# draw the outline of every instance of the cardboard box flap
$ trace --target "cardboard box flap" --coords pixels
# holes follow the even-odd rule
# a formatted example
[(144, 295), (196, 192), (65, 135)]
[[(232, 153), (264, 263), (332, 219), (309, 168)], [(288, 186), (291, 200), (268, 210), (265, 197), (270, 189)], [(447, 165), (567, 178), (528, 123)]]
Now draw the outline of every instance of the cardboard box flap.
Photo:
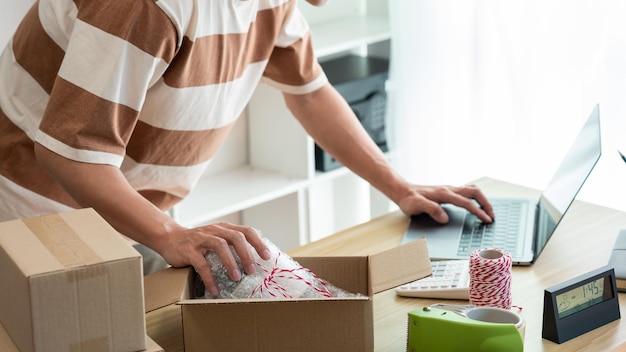
[(4, 327), (0, 322), (0, 351), (7, 352), (19, 352), (19, 350)]
[(164, 352), (164, 349), (156, 343), (153, 339), (148, 336), (146, 336), (146, 352)]
[(192, 291), (192, 287), (194, 270), (188, 266), (184, 268), (167, 268), (144, 277), (144, 291), (145, 311), (149, 312), (178, 302), (189, 297)]
[(367, 268), (367, 264), (368, 258), (364, 256), (356, 256), (352, 257), (294, 257), (294, 260), (298, 262), (301, 266), (310, 270), (319, 278), (329, 283), (350, 293), (368, 295)]
[(369, 268), (372, 293), (377, 293), (403, 284), (409, 282), (417, 280), (432, 274), (430, 259), (425, 238), (422, 238), (406, 244), (377, 254), (370, 255), (369, 260)]

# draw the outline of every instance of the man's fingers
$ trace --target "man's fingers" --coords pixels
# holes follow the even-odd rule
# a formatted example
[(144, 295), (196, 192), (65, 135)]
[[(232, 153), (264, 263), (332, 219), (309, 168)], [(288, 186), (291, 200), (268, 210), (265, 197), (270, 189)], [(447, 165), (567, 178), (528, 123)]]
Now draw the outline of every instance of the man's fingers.
[[(228, 242), (225, 239), (216, 237), (208, 237), (205, 244), (198, 248), (194, 253), (189, 256), (190, 263), (202, 279), (208, 291), (213, 295), (218, 295), (219, 293), (218, 288), (211, 270), (211, 268), (206, 258), (206, 253), (213, 252), (216, 254), (226, 270), (230, 280), (237, 281), (241, 280), (242, 276), (239, 265), (232, 252)], [(207, 250), (201, 249), (206, 246)]]
[(433, 210), (428, 212), (429, 216), (439, 223), (443, 224), (448, 222), (449, 221), (449, 217), (446, 211), (438, 204), (436, 204), (437, 206)]
[(197, 273), (201, 278), (204, 284), (206, 289), (211, 295), (216, 296), (220, 293), (219, 292), (217, 285), (213, 276), (209, 265), (204, 256), (200, 255), (201, 258), (192, 260), (192, 265)]
[(246, 242), (250, 244), (255, 249), (257, 253), (262, 259), (267, 260), (271, 259), (271, 254), (264, 241), (263, 242), (263, 237), (260, 231), (256, 229), (250, 227), (226, 223), (219, 224), (225, 227), (239, 232), (244, 235)]
[[(263, 249), (265, 246), (255, 230), (249, 227), (239, 226), (227, 223), (223, 223), (219, 225), (224, 227), (221, 236), (232, 245), (241, 262), (244, 271), (248, 274), (254, 274), (256, 270), (256, 260), (251, 250), (250, 245), (254, 242)], [(240, 280), (231, 276), (234, 281)], [(222, 258), (219, 252), (218, 255)]]
[(484, 221), (488, 219), (480, 217), (481, 210), (487, 215), (489, 216), (489, 223), (495, 218), (495, 214), (493, 210), (492, 206), (485, 195), (481, 192), (479, 188), (474, 185), (469, 185), (460, 188), (459, 193), (467, 198), (475, 200), (480, 206), (473, 209), (477, 212), (472, 212)]
[(469, 186), (455, 187), (443, 186), (433, 188), (430, 192), (424, 193), (425, 201), (421, 206), (423, 212), (427, 213), (436, 221), (440, 223), (445, 223), (450, 219), (441, 205), (447, 203), (463, 208), (475, 215), (482, 221), (487, 223), (491, 223), (495, 216), (491, 205), (485, 196), (476, 186), (468, 185)]

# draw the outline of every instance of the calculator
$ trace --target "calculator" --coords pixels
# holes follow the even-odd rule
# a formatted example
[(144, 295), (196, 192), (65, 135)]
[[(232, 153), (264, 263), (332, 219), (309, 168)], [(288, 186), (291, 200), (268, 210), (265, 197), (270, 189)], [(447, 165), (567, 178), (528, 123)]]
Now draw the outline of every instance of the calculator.
[(421, 298), (452, 299), (469, 300), (469, 260), (442, 260), (440, 261), (431, 261), (432, 271), (432, 275), (394, 288), (398, 296)]

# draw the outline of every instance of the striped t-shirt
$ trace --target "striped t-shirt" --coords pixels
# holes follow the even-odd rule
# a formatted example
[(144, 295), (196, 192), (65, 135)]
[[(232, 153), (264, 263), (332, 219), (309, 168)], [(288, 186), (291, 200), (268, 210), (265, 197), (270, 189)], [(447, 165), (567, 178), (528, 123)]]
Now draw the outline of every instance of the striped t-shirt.
[(306, 94), (319, 88), (328, 82), (313, 54), (308, 25), (292, 0), (39, 0), (26, 15), (0, 58), (0, 216), (0, 220), (33, 216), (70, 209), (78, 205), (36, 162), (33, 150), (34, 141), (67, 158), (81, 162), (113, 165), (120, 168), (131, 186), (162, 209), (168, 209), (189, 193), (249, 100), (260, 79), (290, 94)]

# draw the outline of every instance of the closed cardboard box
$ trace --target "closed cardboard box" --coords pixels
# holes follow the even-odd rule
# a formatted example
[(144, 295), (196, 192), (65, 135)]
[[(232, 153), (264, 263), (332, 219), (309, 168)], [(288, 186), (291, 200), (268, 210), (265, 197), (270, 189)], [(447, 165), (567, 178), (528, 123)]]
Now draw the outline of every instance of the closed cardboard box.
[(14, 344), (21, 351), (141, 351), (146, 349), (146, 334), (144, 308), (142, 262), (138, 252), (92, 209), (83, 209), (41, 217), (17, 220), (0, 223), (0, 310), (0, 320)]
[[(191, 297), (195, 272), (188, 268), (176, 269), (170, 268), (145, 277), (146, 310), (157, 314), (160, 309), (170, 310), (173, 303), (179, 306), (181, 315), (179, 332), (182, 337), (185, 352), (204, 351), (368, 351), (374, 350), (373, 313), (373, 302), (374, 294), (432, 274), (426, 243), (423, 239), (387, 251), (367, 256), (317, 257), (293, 257), (299, 264), (311, 270), (319, 277), (349, 292), (360, 293), (359, 297), (344, 298), (294, 299), (195, 299)], [(182, 346), (172, 346), (172, 350), (182, 350)]]
[[(13, 341), (2, 324), (0, 324), (0, 351), (5, 352), (20, 352), (18, 348), (15, 345)], [(146, 336), (146, 348), (145, 352), (164, 352), (164, 349), (160, 347), (157, 343), (148, 336)]]

